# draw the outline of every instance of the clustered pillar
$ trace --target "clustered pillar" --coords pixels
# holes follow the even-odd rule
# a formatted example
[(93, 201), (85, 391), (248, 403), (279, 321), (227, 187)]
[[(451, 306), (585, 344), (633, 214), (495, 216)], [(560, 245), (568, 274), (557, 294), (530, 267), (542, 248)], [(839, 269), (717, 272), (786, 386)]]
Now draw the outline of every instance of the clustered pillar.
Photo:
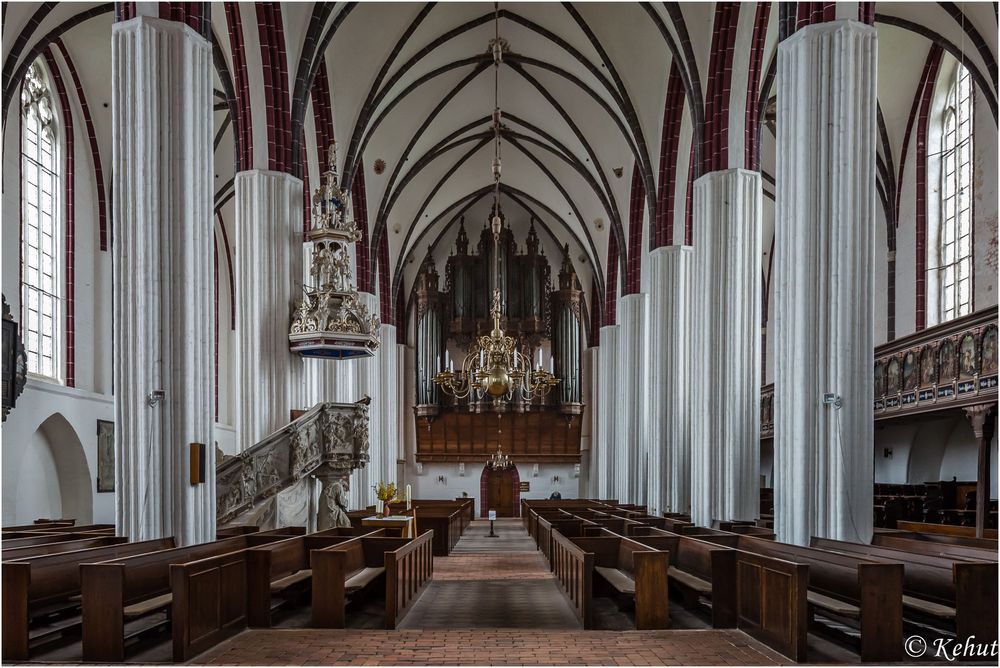
[(215, 471), (214, 423), (213, 194), (212, 50), (209, 41), (182, 23), (140, 16), (112, 27), (112, 62), (114, 271), (119, 278), (114, 292), (115, 352), (113, 368), (115, 389), (116, 516), (117, 532), (135, 541), (171, 535), (187, 545), (215, 538), (215, 492), (213, 475), (203, 484), (190, 483), (190, 443), (204, 443), (207, 470)]
[(617, 377), (616, 393), (618, 402), (616, 438), (613, 442), (617, 461), (616, 482), (613, 496), (622, 502), (644, 504), (646, 500), (647, 478), (647, 451), (649, 444), (646, 422), (646, 411), (649, 392), (648, 355), (648, 314), (649, 296), (643, 292), (624, 296), (620, 299), (617, 311), (619, 335), (615, 373)]
[(695, 181), (693, 209), (694, 227), (693, 290), (701, 314), (693, 320), (691, 381), (687, 388), (691, 393), (691, 432), (692, 472), (691, 516), (694, 523), (710, 527), (713, 520), (751, 520), (757, 517), (759, 505), (760, 306), (761, 300), (761, 174), (739, 168), (708, 173)]
[(235, 180), (236, 228), (235, 276), (237, 300), (237, 343), (236, 347), (238, 399), (235, 403), (238, 449), (246, 450), (290, 421), (290, 411), (307, 407), (302, 385), (303, 360), (288, 350), (288, 319), (292, 298), (300, 289), (293, 279), (303, 273), (301, 253), (303, 221), (302, 181), (283, 172), (251, 170), (238, 173)]
[(649, 443), (648, 488), (647, 508), (652, 515), (667, 512), (685, 513), (690, 511), (691, 469), (690, 397), (692, 333), (690, 308), (693, 248), (689, 246), (668, 246), (652, 250), (648, 257), (650, 293), (649, 364), (650, 368), (648, 438)]
[(876, 28), (847, 19), (804, 27), (780, 44), (778, 53), (777, 192), (774, 269), (775, 305), (775, 527), (779, 540), (806, 545), (812, 535), (867, 543), (872, 536), (874, 287), (876, 100)]

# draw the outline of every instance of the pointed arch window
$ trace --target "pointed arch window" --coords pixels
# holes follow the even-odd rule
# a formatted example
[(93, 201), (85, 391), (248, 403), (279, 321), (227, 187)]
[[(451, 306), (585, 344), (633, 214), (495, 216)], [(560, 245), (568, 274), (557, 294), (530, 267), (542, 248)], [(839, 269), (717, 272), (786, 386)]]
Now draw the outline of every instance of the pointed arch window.
[(958, 62), (947, 95), (943, 116), (941, 156), (941, 217), (938, 250), (937, 280), (939, 287), (939, 305), (940, 321), (946, 321), (971, 313), (972, 309), (972, 211), (973, 189), (973, 98), (971, 78), (967, 69)]
[(39, 60), (30, 67), (22, 83), (21, 94), (21, 236), (22, 319), (29, 372), (61, 381), (60, 355), (63, 324), (61, 241), (61, 223), (58, 206), (60, 183), (58, 129), (52, 93), (47, 73)]

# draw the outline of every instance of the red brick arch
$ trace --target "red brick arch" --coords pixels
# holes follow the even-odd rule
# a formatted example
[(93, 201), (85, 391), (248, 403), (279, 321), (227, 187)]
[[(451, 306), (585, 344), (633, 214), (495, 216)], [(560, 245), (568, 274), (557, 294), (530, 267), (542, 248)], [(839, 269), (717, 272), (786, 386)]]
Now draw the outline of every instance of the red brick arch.
[[(488, 482), (490, 470), (485, 464), (481, 474), (480, 489), (481, 509), (480, 518), (487, 518), (489, 509), (488, 504)], [(519, 471), (517, 467), (513, 465), (512, 470), (512, 481), (513, 517), (520, 517), (520, 482)]]

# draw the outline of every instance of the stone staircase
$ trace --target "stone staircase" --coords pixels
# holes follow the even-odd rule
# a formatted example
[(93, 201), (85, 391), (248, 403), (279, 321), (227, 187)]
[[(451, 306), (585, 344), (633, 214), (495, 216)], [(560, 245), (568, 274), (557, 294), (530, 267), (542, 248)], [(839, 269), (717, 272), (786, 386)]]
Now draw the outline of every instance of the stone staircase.
[(314, 526), (320, 495), (333, 488), (333, 483), (346, 480), (352, 471), (365, 466), (369, 459), (369, 397), (354, 403), (320, 403), (241, 454), (219, 460), (216, 469), (216, 495), (217, 523), (219, 527), (237, 524), (254, 524), (264, 530), (282, 526)]

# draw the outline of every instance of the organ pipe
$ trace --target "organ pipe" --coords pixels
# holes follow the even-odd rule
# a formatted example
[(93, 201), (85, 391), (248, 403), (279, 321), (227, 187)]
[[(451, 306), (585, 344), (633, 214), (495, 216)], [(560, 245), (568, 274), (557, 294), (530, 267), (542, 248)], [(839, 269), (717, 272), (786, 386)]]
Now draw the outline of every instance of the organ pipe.
[(569, 253), (568, 243), (563, 250), (563, 258), (559, 278), (559, 290), (552, 293), (552, 346), (556, 377), (561, 381), (557, 387), (559, 392), (558, 398), (560, 412), (569, 415), (581, 414), (583, 410), (581, 376), (581, 343), (582, 331), (581, 304), (582, 294)]
[(442, 321), (442, 301), (438, 286), (439, 277), (429, 252), (418, 274), (416, 290), (417, 306), (417, 349), (416, 360), (417, 364), (416, 403), (415, 409), (418, 416), (427, 417), (438, 415), (440, 399), (438, 387), (432, 382), (433, 375), (442, 368), (444, 344)]

